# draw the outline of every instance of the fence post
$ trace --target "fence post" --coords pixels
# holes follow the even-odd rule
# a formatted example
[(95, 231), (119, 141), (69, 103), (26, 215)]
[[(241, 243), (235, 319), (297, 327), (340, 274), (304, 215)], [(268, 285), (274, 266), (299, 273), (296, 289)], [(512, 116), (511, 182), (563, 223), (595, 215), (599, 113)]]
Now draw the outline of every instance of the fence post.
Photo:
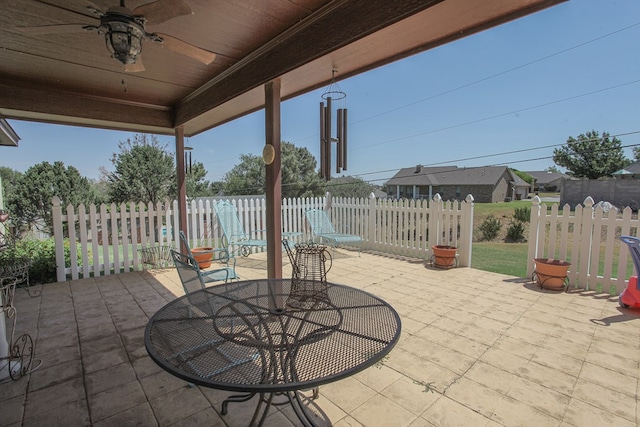
[(528, 242), (527, 276), (529, 278), (533, 274), (534, 266), (533, 259), (537, 257), (536, 249), (537, 247), (537, 239), (540, 223), (541, 210), (540, 205), (541, 200), (539, 196), (535, 195), (532, 200), (530, 215), (530, 224)]
[(52, 200), (53, 204), (52, 208), (53, 226), (55, 246), (56, 271), (58, 283), (66, 281), (64, 250), (64, 240), (62, 218), (61, 199), (57, 196), (53, 196)]
[(440, 245), (440, 234), (441, 230), (440, 223), (442, 220), (442, 199), (439, 193), (436, 193), (429, 205), (429, 212), (428, 235), (428, 245), (427, 249), (429, 254), (430, 254), (434, 245)]
[(362, 237), (366, 238), (366, 249), (371, 249), (375, 245), (376, 235), (376, 212), (377, 200), (373, 191), (368, 198), (368, 226), (367, 235)]
[(590, 265), (592, 261), (597, 263), (598, 260), (593, 261), (591, 258), (591, 247), (593, 239), (593, 218), (594, 212), (593, 210), (594, 200), (590, 195), (583, 201), (584, 207), (582, 213), (582, 222), (580, 234), (581, 242), (580, 249), (579, 264), (575, 265), (573, 262), (573, 253), (572, 256), (572, 267), (574, 267), (578, 273), (578, 283), (584, 284), (584, 290), (594, 290), (590, 286), (591, 284), (595, 285), (597, 277), (591, 278), (589, 277)]
[(473, 216), (474, 212), (474, 200), (473, 195), (469, 194), (462, 205), (461, 230), (461, 239), (459, 247), (460, 260), (460, 266), (467, 267), (471, 267), (472, 257), (473, 228), (474, 222)]
[(323, 209), (330, 215), (331, 215), (332, 205), (332, 196), (330, 192), (326, 192), (325, 196), (324, 205)]

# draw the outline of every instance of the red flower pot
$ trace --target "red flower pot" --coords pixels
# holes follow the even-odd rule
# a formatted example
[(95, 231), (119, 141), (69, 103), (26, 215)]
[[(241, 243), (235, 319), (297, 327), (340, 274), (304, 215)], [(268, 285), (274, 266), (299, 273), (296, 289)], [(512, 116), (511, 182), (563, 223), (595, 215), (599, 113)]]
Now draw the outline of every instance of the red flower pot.
[(432, 260), (435, 267), (448, 269), (456, 266), (456, 256), (457, 248), (452, 246), (440, 245), (433, 245), (432, 248), (433, 255)]
[(563, 290), (566, 285), (567, 272), (571, 264), (565, 261), (555, 259), (535, 258), (535, 269), (533, 275), (534, 280), (543, 288), (550, 290)]
[(211, 264), (213, 260), (213, 249), (215, 248), (209, 247), (199, 247), (191, 249), (191, 251), (193, 256), (198, 264), (199, 268), (202, 269), (208, 268)]

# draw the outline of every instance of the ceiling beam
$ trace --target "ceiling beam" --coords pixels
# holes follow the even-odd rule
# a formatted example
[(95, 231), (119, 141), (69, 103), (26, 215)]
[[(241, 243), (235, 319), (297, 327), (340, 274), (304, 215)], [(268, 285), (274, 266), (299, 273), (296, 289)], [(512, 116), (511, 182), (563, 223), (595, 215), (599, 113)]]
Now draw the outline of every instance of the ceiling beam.
[(126, 129), (164, 134), (173, 134), (173, 115), (170, 109), (162, 107), (121, 102), (117, 100), (76, 93), (50, 89), (33, 85), (27, 85), (23, 82), (13, 82), (9, 80), (1, 80), (0, 85), (0, 97), (1, 113), (8, 118), (26, 118), (47, 122), (63, 122), (57, 118), (65, 117), (64, 122), (85, 126), (101, 127), (115, 129)]
[[(407, 0), (403, 1), (375, 0), (359, 1), (335, 0), (276, 38), (259, 50), (237, 63), (179, 103), (175, 109), (176, 126), (181, 125), (198, 116), (251, 89), (262, 85), (298, 67), (414, 14), (439, 3), (444, 0)], [(331, 76), (331, 70), (327, 69), (327, 75)]]

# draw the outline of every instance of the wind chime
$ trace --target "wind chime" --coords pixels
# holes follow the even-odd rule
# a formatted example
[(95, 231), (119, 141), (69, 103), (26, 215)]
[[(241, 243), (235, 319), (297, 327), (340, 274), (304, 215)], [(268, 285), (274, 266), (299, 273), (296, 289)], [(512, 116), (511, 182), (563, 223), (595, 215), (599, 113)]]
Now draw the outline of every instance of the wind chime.
[(191, 147), (185, 146), (184, 149), (184, 158), (185, 174), (190, 174), (192, 170), (192, 152), (193, 148)]
[[(336, 70), (332, 70), (332, 79), (329, 86), (321, 96), (324, 101), (320, 102), (320, 176), (327, 180), (331, 180), (332, 148), (332, 143), (336, 143), (336, 168), (335, 170), (337, 174), (347, 170), (347, 120), (346, 93), (342, 91), (335, 81), (335, 76)], [(336, 138), (332, 137), (332, 110), (334, 101), (339, 101), (341, 107), (336, 109), (337, 131)]]

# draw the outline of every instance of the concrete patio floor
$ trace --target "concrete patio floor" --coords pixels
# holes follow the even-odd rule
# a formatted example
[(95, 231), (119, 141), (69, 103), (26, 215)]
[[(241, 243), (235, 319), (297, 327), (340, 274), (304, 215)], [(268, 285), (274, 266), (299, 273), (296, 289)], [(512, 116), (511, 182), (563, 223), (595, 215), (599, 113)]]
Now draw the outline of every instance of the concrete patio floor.
[[(320, 387), (320, 397), (308, 404), (322, 425), (355, 426), (640, 426), (638, 399), (640, 392), (640, 310), (622, 310), (614, 298), (592, 292), (576, 291), (561, 293), (544, 291), (522, 279), (466, 268), (439, 270), (429, 268), (424, 261), (337, 250), (328, 280), (364, 289), (388, 301), (402, 316), (402, 337), (389, 356), (379, 364), (349, 378)], [(28, 376), (0, 384), (0, 426), (246, 426), (256, 403), (231, 404), (228, 416), (220, 416), (220, 403), (229, 393), (189, 385), (160, 369), (148, 356), (143, 343), (144, 326), (155, 311), (183, 292), (174, 268), (35, 286), (42, 294), (32, 298), (19, 288), (14, 301), (18, 311), (17, 334), (27, 332), (36, 340), (36, 355), (43, 365)], [(266, 254), (256, 254), (238, 260), (237, 271), (243, 279), (266, 277)], [(289, 407), (272, 408), (266, 426), (294, 426), (296, 419)], [(291, 272), (288, 263), (283, 269), (285, 276)]]

